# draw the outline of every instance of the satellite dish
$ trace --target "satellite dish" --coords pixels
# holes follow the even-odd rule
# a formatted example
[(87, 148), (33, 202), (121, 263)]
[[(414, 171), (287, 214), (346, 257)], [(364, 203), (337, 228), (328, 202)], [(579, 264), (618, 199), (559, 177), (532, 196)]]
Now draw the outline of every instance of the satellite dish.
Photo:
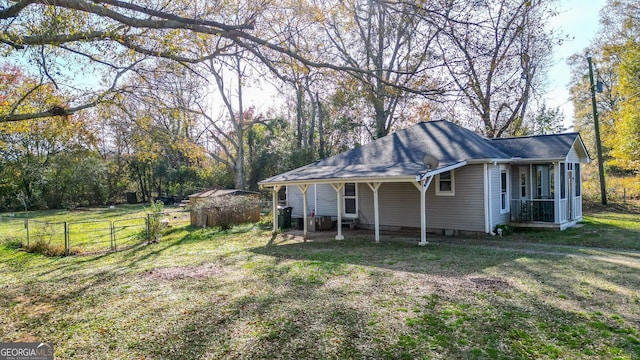
[(439, 160), (435, 157), (434, 156), (429, 154), (425, 154), (422, 160), (424, 165), (427, 169), (427, 170), (434, 169), (438, 166), (439, 162)]

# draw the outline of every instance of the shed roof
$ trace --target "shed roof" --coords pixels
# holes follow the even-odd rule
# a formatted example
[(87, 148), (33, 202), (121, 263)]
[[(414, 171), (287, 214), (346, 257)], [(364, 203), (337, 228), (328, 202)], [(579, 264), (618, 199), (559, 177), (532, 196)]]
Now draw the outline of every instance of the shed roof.
[(445, 120), (420, 123), (388, 135), (365, 145), (284, 173), (263, 180), (259, 184), (319, 181), (337, 179), (412, 178), (426, 171), (422, 159), (427, 153), (440, 160), (437, 169), (431, 169), (429, 173), (437, 173), (444, 169), (452, 169), (474, 160), (497, 160), (509, 161), (514, 157), (552, 159), (566, 157), (578, 134), (567, 134), (491, 140), (453, 123)]
[(208, 189), (201, 192), (196, 193), (188, 196), (190, 198), (202, 198), (215, 197), (229, 195), (254, 195), (260, 193), (255, 192), (237, 189)]

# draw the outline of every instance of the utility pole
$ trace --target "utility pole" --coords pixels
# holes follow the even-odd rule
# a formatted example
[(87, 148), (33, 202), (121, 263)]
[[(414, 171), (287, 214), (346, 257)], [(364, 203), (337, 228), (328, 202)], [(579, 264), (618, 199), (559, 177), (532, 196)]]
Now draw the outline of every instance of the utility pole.
[(593, 69), (592, 62), (592, 58), (589, 56), (587, 57), (589, 68), (590, 88), (591, 92), (592, 108), (594, 121), (595, 131), (595, 137), (597, 154), (598, 162), (601, 196), (601, 201), (602, 205), (607, 205), (607, 200), (605, 180), (604, 168), (600, 135), (598, 115), (596, 101), (596, 87), (594, 83)]

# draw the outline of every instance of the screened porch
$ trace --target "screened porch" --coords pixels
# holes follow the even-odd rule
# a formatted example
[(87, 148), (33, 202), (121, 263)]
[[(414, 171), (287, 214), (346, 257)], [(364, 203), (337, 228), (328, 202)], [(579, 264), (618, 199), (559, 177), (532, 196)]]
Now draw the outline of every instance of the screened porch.
[(574, 222), (582, 218), (582, 206), (580, 164), (568, 162), (557, 162), (542, 164), (520, 164), (511, 166), (511, 201), (510, 206), (511, 222), (515, 224), (545, 223), (559, 225)]

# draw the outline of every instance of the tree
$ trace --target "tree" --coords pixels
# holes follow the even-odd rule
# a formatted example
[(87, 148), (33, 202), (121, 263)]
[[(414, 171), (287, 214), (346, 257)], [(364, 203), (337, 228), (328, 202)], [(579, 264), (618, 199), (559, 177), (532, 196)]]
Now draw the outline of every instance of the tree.
[(529, 102), (543, 78), (543, 72), (551, 53), (552, 42), (551, 35), (544, 26), (553, 14), (547, 2), (524, 0), (513, 1), (499, 0), (463, 1), (452, 1), (452, 10), (442, 23), (443, 30), (438, 38), (445, 66), (452, 80), (452, 92), (456, 93), (457, 101), (444, 104), (451, 114), (460, 113), (460, 105), (464, 105), (465, 111), (453, 118), (469, 118), (471, 120), (462, 122), (490, 138), (511, 134), (517, 131), (527, 113)]
[[(118, 169), (125, 168), (129, 179), (141, 193), (143, 201), (151, 200), (154, 193), (158, 196), (165, 194), (183, 196), (188, 191), (198, 190), (204, 186), (200, 170), (205, 162), (205, 150), (199, 143), (203, 129), (199, 126), (197, 114), (189, 111), (204, 95), (201, 91), (201, 83), (184, 68), (165, 61), (149, 64), (144, 70), (150, 74), (138, 79), (130, 79), (128, 85), (132, 91), (126, 96), (120, 96), (111, 105), (103, 107), (101, 115), (107, 128), (103, 136), (103, 156), (106, 161), (119, 163)], [(114, 171), (111, 184), (124, 183), (124, 188), (120, 187), (120, 193), (129, 186), (129, 182), (117, 177), (125, 174)]]
[(620, 60), (616, 70), (618, 81), (614, 89), (620, 97), (620, 102), (614, 114), (618, 119), (615, 128), (615, 141), (611, 141), (612, 153), (617, 160), (618, 164), (625, 168), (634, 170), (636, 173), (640, 173), (640, 5), (632, 1), (609, 1), (604, 14), (603, 21), (614, 40), (604, 48), (608, 52), (616, 53)]
[[(363, 73), (353, 73), (352, 78), (343, 80), (350, 83), (351, 89), (360, 93), (361, 98), (371, 108), (370, 123), (364, 125), (374, 139), (386, 136), (398, 121), (397, 110), (402, 103), (411, 100), (410, 94), (417, 93), (424, 96), (433, 96), (441, 93), (428, 71), (434, 65), (435, 59), (431, 48), (438, 30), (424, 19), (428, 11), (419, 7), (425, 4), (394, 3), (376, 0), (354, 0), (343, 2), (327, 10), (322, 23), (326, 39), (323, 48), (327, 55), (334, 61), (348, 67), (364, 69)], [(417, 91), (428, 87), (431, 91)]]
[[(42, 72), (47, 83), (61, 86), (65, 83), (56, 80), (76, 71), (64, 65), (82, 63), (85, 71), (90, 71), (94, 67), (102, 67), (104, 75), (112, 80), (109, 88), (88, 98), (78, 98), (79, 104), (61, 104), (49, 109), (43, 108), (27, 113), (13, 112), (0, 114), (0, 122), (32, 119), (58, 115), (68, 115), (96, 105), (112, 92), (117, 91), (118, 79), (125, 73), (133, 70), (138, 63), (148, 57), (168, 59), (181, 64), (195, 64), (235, 52), (239, 46), (255, 54), (263, 61), (262, 52), (267, 51), (286, 55), (307, 66), (329, 68), (343, 71), (350, 74), (364, 74), (375, 77), (379, 75), (369, 69), (326, 62), (300, 52), (287, 42), (267, 40), (278, 37), (271, 33), (261, 31), (255, 24), (269, 21), (269, 14), (274, 13), (278, 6), (269, 2), (238, 3), (232, 2), (170, 1), (139, 1), (133, 2), (117, 0), (64, 0), (52, 2), (43, 0), (23, 0), (11, 3), (4, 1), (0, 4), (0, 24), (3, 28), (0, 38), (4, 51), (10, 54), (18, 51), (21, 57), (30, 59)], [(383, 84), (394, 85), (385, 78), (378, 78)], [(66, 58), (67, 61), (57, 62), (57, 58)]]
[(565, 130), (563, 125), (564, 119), (564, 115), (559, 108), (547, 108), (546, 103), (541, 106), (534, 115), (530, 127), (529, 132), (536, 135), (543, 134), (553, 134), (560, 133)]
[[(103, 200), (102, 190), (98, 184), (101, 174), (100, 166), (91, 160), (95, 155), (95, 139), (91, 133), (91, 119), (75, 116), (46, 118), (34, 124), (23, 122), (0, 123), (0, 196), (8, 200), (10, 207), (20, 193), (28, 206), (57, 208), (82, 203), (95, 203)], [(54, 89), (49, 86), (36, 86), (38, 80), (23, 74), (19, 69), (12, 67), (4, 67), (0, 72), (0, 108), (15, 107), (17, 103), (20, 110), (29, 111), (36, 108), (50, 106), (63, 100), (53, 95)], [(86, 179), (73, 174), (86, 173), (90, 170), (94, 175)], [(32, 89), (28, 98), (21, 95), (25, 89)]]
[[(609, 167), (630, 168), (634, 169), (634, 156), (633, 149), (637, 147), (637, 135), (634, 131), (637, 95), (640, 91), (636, 80), (638, 76), (637, 67), (638, 56), (637, 49), (640, 19), (638, 5), (631, 1), (609, 1), (601, 13), (601, 31), (587, 51), (594, 58), (595, 76), (597, 81), (601, 83), (601, 92), (597, 93), (598, 114), (603, 148), (603, 157)], [(580, 131), (590, 152), (595, 154), (594, 125), (591, 110), (590, 91), (585, 54), (576, 54), (568, 61), (574, 70), (571, 83), (571, 93), (575, 110), (574, 128)]]

